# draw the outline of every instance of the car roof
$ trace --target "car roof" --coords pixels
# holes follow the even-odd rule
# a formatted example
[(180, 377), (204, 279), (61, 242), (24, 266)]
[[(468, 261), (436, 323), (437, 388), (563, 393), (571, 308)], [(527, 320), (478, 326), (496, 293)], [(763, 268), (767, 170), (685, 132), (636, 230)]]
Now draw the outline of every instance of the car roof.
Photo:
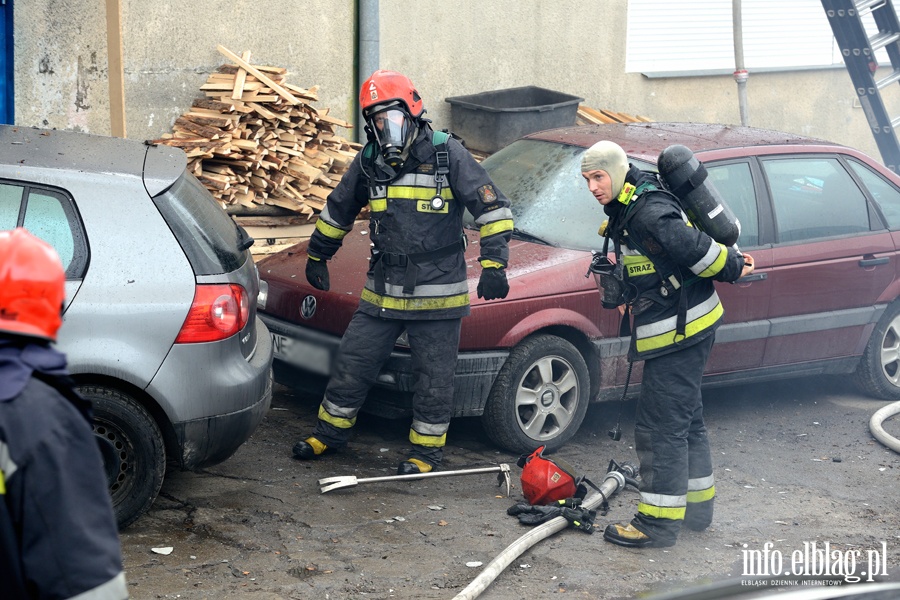
[(601, 140), (613, 141), (622, 147), (629, 156), (655, 163), (660, 152), (672, 144), (679, 144), (686, 146), (696, 153), (707, 151), (760, 146), (827, 146), (835, 149), (844, 147), (838, 144), (810, 137), (789, 133), (736, 125), (696, 123), (654, 122), (631, 122), (627, 123), (573, 126), (543, 131), (525, 137), (529, 139), (557, 142), (586, 148)]
[(73, 131), (44, 129), (7, 125), (0, 125), (0, 167), (8, 166), (17, 170), (30, 169), (68, 170), (77, 172), (128, 175), (143, 179), (149, 193), (154, 195), (168, 188), (182, 173), (186, 166), (186, 155), (179, 149), (166, 146), (147, 146), (140, 141)]

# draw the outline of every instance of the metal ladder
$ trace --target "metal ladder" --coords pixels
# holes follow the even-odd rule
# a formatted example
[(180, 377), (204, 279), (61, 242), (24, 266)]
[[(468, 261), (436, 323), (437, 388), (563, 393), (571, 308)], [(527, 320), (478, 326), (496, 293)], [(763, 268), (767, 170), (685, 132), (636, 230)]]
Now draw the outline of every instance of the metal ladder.
[[(900, 143), (895, 133), (896, 127), (900, 126), (900, 116), (891, 118), (881, 96), (881, 90), (900, 81), (900, 22), (890, 0), (821, 0), (839, 48), (885, 165), (896, 173), (900, 173)], [(874, 53), (882, 47), (887, 51), (893, 71), (883, 79), (876, 79), (877, 61)], [(862, 18), (871, 14), (879, 31), (871, 37), (866, 33)]]

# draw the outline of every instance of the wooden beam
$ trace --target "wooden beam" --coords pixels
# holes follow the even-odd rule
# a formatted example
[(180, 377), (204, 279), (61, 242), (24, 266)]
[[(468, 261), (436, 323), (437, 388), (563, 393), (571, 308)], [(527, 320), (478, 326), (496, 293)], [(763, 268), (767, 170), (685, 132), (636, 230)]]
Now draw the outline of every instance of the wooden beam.
[(121, 0), (106, 0), (107, 39), (108, 53), (108, 73), (110, 104), (110, 127), (112, 136), (126, 138), (123, 48), (121, 22)]
[(284, 98), (293, 105), (299, 104), (299, 100), (267, 76), (253, 66), (243, 60), (238, 56), (223, 46), (218, 44), (217, 48), (219, 52), (231, 60), (261, 81), (267, 84), (271, 89)]
[[(247, 75), (247, 71), (240, 67), (234, 77), (233, 92), (231, 98), (235, 100), (240, 100), (244, 91), (244, 86)], [(241, 56), (242, 60), (249, 62), (251, 54), (250, 51), (244, 51)]]

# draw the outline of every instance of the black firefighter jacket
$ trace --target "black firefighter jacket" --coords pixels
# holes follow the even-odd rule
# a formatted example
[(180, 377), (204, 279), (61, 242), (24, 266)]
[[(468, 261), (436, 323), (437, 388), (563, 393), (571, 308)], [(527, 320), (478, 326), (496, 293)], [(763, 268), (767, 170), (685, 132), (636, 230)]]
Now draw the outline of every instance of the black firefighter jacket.
[[(605, 212), (610, 216), (609, 235), (619, 235), (626, 280), (636, 297), (630, 305), (634, 319), (629, 357), (634, 360), (652, 358), (695, 344), (712, 334), (721, 322), (723, 308), (712, 281), (733, 282), (739, 278), (744, 264), (743, 257), (736, 249), (726, 247), (690, 224), (677, 199), (669, 193), (660, 191), (655, 174), (643, 172), (632, 166), (626, 176), (626, 184), (617, 201), (605, 206)], [(683, 333), (678, 332), (679, 305), (683, 314)]]
[(311, 257), (328, 260), (336, 253), (358, 214), (368, 204), (370, 211), (370, 233), (373, 249), (366, 284), (361, 294), (360, 311), (373, 316), (403, 319), (445, 319), (460, 318), (469, 314), (469, 294), (464, 256), (463, 211), (469, 210), (480, 229), (480, 262), (484, 268), (504, 268), (508, 261), (508, 243), (514, 226), (508, 200), (466, 149), (452, 137), (448, 140), (449, 174), (441, 192), (446, 204), (439, 210), (432, 209), (430, 201), (436, 194), (436, 151), (430, 126), (423, 125), (398, 176), (387, 184), (371, 184), (360, 165), (366, 150), (359, 152), (335, 189), (329, 196), (309, 243), (308, 252)]
[[(64, 375), (65, 357), (45, 345), (27, 345), (22, 349), (13, 348), (0, 337), (0, 598), (52, 600), (74, 598), (81, 600), (116, 600), (128, 597), (118, 534), (99, 449), (91, 427), (90, 404), (71, 392), (71, 381)], [(48, 383), (37, 379), (37, 372), (43, 373)]]

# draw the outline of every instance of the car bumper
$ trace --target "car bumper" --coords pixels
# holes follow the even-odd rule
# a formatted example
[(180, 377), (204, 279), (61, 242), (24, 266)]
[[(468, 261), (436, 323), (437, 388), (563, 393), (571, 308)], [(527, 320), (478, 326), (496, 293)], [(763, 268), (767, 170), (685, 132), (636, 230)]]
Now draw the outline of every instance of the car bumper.
[[(278, 382), (290, 386), (296, 386), (310, 375), (329, 376), (340, 342), (340, 337), (288, 323), (265, 314), (260, 314), (273, 336), (275, 377)], [(481, 415), (496, 376), (508, 356), (509, 351), (472, 351), (459, 353), (454, 381), (454, 417)], [(408, 350), (395, 349), (383, 366), (376, 380), (375, 387), (363, 408), (367, 412), (393, 417), (411, 414), (411, 394), (415, 388), (416, 376), (413, 369), (411, 356)]]
[(228, 458), (249, 438), (269, 409), (272, 397), (272, 365), (273, 357), (272, 338), (265, 324), (257, 316), (255, 331), (257, 338), (254, 353), (248, 359), (242, 356), (236, 336), (220, 342), (201, 344), (176, 344), (172, 349), (146, 391), (157, 400), (172, 424), (181, 452), (178, 458), (182, 468), (191, 469), (215, 464)]

